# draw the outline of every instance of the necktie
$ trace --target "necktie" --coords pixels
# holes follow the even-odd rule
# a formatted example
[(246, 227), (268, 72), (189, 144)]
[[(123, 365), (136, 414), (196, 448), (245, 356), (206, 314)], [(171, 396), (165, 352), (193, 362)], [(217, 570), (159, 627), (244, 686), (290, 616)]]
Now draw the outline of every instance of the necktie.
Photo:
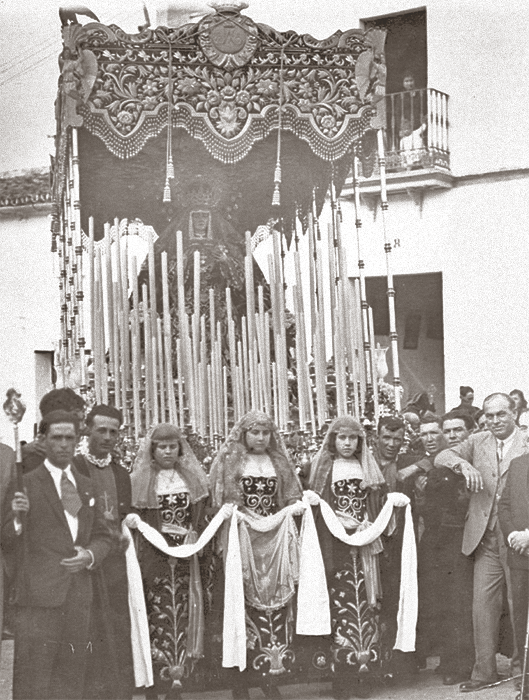
[(64, 510), (68, 512), (72, 517), (76, 517), (82, 505), (82, 502), (76, 488), (63, 471), (61, 478), (61, 499)]
[(503, 441), (500, 440), (498, 443), (498, 453), (497, 451), (498, 457), (498, 461), (501, 462), (503, 458), (503, 449), (504, 445)]

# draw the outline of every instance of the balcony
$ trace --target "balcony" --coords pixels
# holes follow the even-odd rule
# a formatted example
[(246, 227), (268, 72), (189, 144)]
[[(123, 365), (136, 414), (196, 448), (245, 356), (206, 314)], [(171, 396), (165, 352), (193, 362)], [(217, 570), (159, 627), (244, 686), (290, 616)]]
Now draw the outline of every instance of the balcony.
[[(425, 88), (385, 95), (385, 113), (386, 121), (385, 138), (387, 186), (388, 193), (407, 192), (416, 200), (418, 195), (421, 201), (425, 190), (436, 188), (451, 188), (453, 179), (450, 170), (450, 157), (448, 141), (449, 122), (448, 117), (448, 95), (432, 88)], [(375, 195), (380, 192), (380, 177), (377, 157), (372, 170), (364, 164), (360, 166), (360, 187), (363, 195)], [(346, 189), (352, 183), (347, 180)]]

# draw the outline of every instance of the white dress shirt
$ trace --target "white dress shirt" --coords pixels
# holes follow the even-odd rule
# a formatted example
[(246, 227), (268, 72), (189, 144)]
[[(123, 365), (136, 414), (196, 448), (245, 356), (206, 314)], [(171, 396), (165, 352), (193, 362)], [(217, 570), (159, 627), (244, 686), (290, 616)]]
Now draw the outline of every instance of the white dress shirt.
[(516, 435), (516, 430), (512, 430), (514, 431), (506, 438), (502, 440), (496, 439), (497, 450), (498, 458), (500, 458), (499, 443), (502, 442), (503, 444), (502, 450), (501, 459), (505, 458), (508, 451), (511, 447)]
[[(46, 459), (44, 465), (51, 475), (60, 500), (62, 496), (61, 487), (60, 481), (61, 482), (63, 472), (77, 489), (77, 484), (73, 475), (70, 464), (64, 470), (53, 465)], [(64, 509), (64, 512), (74, 543), (77, 538), (79, 524), (77, 515), (76, 518)]]

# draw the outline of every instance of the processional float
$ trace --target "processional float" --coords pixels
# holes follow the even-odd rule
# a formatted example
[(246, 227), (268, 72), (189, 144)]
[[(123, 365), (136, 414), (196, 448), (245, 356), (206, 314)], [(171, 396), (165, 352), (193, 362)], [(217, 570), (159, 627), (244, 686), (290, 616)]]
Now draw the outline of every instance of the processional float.
[[(383, 135), (385, 78), (384, 32), (376, 29), (339, 31), (322, 41), (290, 31), (281, 33), (240, 13), (245, 3), (211, 3), (215, 11), (197, 22), (174, 28), (144, 29), (134, 36), (100, 23), (64, 25), (57, 112), (57, 153), (53, 170), (53, 246), (60, 260), (61, 340), (57, 362), (61, 379), (121, 408), (136, 440), (154, 423), (168, 420), (213, 443), (225, 436), (232, 423), (251, 407), (271, 413), (282, 431), (314, 433), (334, 415), (349, 412), (361, 417), (379, 413), (373, 325), (365, 295), (358, 167), (367, 172), (379, 154), (382, 211), (386, 212)], [(395, 407), (400, 402), (396, 328), (389, 242), (385, 236)], [(343, 228), (339, 201), (340, 188), (351, 172), (355, 191), (356, 233)], [(348, 273), (346, 250), (358, 246), (358, 272)], [(327, 201), (330, 223), (320, 227), (320, 214)]]

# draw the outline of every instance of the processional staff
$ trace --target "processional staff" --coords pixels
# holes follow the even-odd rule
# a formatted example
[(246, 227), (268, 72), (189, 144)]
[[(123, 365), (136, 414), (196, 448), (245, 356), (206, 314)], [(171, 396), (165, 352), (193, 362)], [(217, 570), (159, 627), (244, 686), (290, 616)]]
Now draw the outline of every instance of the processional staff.
[(12, 388), (6, 392), (6, 400), (3, 405), (4, 412), (12, 424), (13, 422), (16, 459), (16, 468), (17, 490), (23, 491), (22, 457), (18, 426), (26, 412), (26, 407), (21, 400), (21, 395), (16, 389)]

